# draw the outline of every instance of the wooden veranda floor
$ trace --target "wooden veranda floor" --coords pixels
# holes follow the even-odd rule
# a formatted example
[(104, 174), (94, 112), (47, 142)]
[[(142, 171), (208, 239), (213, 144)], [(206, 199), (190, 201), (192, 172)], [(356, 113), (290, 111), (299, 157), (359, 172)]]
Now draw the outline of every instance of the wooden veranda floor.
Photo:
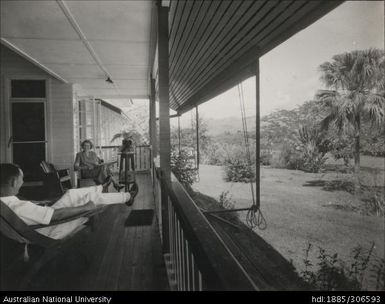
[[(114, 205), (107, 207), (97, 220), (94, 231), (81, 231), (75, 246), (45, 266), (35, 276), (27, 290), (73, 290), (93, 291), (97, 290), (106, 291), (129, 290), (169, 290), (168, 281), (161, 250), (161, 246), (157, 221), (155, 214), (151, 225), (125, 226), (125, 222), (132, 210), (155, 208), (152, 189), (150, 173), (142, 173), (137, 175), (137, 180), (139, 187), (139, 192), (132, 207), (124, 205)], [(16, 277), (12, 279), (13, 274), (8, 274), (8, 282), (17, 281)], [(7, 288), (2, 284), (1, 289)]]

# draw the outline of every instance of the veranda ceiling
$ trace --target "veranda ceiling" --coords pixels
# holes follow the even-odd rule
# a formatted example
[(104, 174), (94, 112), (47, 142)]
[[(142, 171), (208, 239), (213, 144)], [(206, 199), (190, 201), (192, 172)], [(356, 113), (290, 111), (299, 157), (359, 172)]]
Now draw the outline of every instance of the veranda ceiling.
[[(153, 3), (149, 1), (45, 1), (1, 1), (1, 35), (2, 43), (30, 57), (67, 82), (79, 84), (86, 95), (92, 95), (98, 98), (147, 98), (149, 94), (149, 72), (153, 63), (153, 57), (150, 50), (155, 48), (151, 44), (154, 40), (151, 26)], [(109, 77), (113, 80), (114, 84), (104, 81)]]
[[(156, 40), (155, 1), (53, 1), (15, 1), (1, 0), (1, 39), (2, 43), (37, 62), (53, 74), (67, 82), (78, 83), (83, 89), (85, 94), (101, 98), (147, 98), (150, 94), (149, 78), (153, 68)], [(297, 0), (293, 1), (263, 0), (254, 1), (224, 0), (170, 0), (169, 29), (170, 107), (176, 111), (183, 112), (213, 97), (255, 73), (253, 64), (257, 58), (321, 17), (343, 1), (331, 1)], [(115, 84), (106, 82), (107, 77), (111, 78)]]

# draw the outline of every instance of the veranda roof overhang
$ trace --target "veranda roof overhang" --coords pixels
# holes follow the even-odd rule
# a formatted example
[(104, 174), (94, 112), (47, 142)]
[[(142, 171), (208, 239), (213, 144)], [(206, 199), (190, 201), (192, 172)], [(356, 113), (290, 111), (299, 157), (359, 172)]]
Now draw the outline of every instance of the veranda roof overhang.
[(316, 1), (312, 0), (280, 1), (275, 0), (257, 1), (171, 1), (170, 12), (170, 106), (173, 110), (183, 113), (223, 92), (249, 77), (255, 75), (255, 62), (264, 54), (317, 20), (342, 3), (344, 1)]
[[(150, 94), (150, 77), (157, 70), (154, 68), (156, 44), (156, 1), (14, 1), (2, 0), (1, 5), (1, 42), (47, 71), (55, 77), (65, 82), (80, 84), (84, 95), (91, 95), (97, 98), (147, 98)], [(269, 0), (250, 1), (202, 0), (170, 0), (169, 5), (169, 45), (170, 107), (179, 113), (183, 113), (221, 93), (243, 80), (255, 74), (253, 63), (261, 56), (332, 10), (344, 1), (306, 0), (285, 1)], [(113, 83), (106, 82), (109, 77)]]

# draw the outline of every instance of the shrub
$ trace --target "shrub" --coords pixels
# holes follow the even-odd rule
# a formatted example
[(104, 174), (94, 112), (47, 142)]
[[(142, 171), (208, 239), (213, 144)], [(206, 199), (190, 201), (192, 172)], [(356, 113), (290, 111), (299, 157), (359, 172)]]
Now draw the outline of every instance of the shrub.
[[(203, 160), (205, 164), (212, 165), (216, 165), (225, 166), (229, 158), (247, 159), (246, 154), (246, 150), (243, 143), (237, 143), (235, 139), (229, 142), (225, 141), (223, 142), (216, 142), (209, 145), (206, 149), (201, 155), (201, 159)], [(250, 140), (250, 155), (252, 163), (255, 163), (255, 142), (252, 140)]]
[(381, 216), (381, 217), (385, 216), (385, 199), (376, 193), (372, 193), (368, 198), (363, 199), (365, 203), (363, 207), (364, 211), (365, 214), (372, 215)]
[(320, 153), (315, 145), (313, 145), (310, 143), (302, 147), (301, 161), (300, 163), (301, 169), (302, 169), (307, 172), (318, 173), (324, 165), (327, 159), (324, 153)]
[(255, 173), (253, 169), (253, 165), (251, 168), (250, 166), (246, 160), (242, 159), (231, 158), (227, 160), (225, 167), (225, 180), (231, 182), (242, 182), (246, 183), (251, 181), (255, 181)]
[(329, 140), (326, 137), (326, 133), (322, 131), (316, 126), (302, 125), (298, 130), (298, 143), (297, 150), (300, 151), (301, 164), (301, 169), (305, 171), (315, 173), (319, 172), (325, 163), (327, 159), (325, 155), (328, 151), (330, 144)]
[(352, 261), (349, 266), (339, 258), (337, 253), (333, 254), (327, 253), (325, 249), (319, 248), (318, 262), (317, 264), (318, 268), (313, 271), (313, 265), (309, 259), (309, 254), (313, 247), (310, 243), (305, 250), (305, 260), (304, 258), (305, 269), (300, 274), (303, 280), (310, 285), (312, 289), (318, 290), (333, 291), (362, 290), (371, 289), (382, 290), (384, 282), (384, 271), (385, 263), (384, 259), (373, 256), (374, 242), (370, 249), (366, 251), (361, 245), (352, 250)]
[(171, 169), (174, 174), (181, 184), (189, 191), (191, 191), (191, 187), (197, 177), (197, 171), (196, 171), (189, 155), (188, 151), (182, 149), (181, 151), (175, 151), (175, 150), (171, 152)]
[(290, 144), (285, 144), (280, 151), (278, 157), (273, 157), (271, 163), (272, 167), (279, 168), (294, 169), (296, 170), (301, 168), (303, 162), (298, 151), (296, 151), (294, 147)]
[(324, 134), (315, 127), (301, 126), (298, 131), (297, 138), (294, 140), (286, 141), (282, 146), (278, 159), (272, 159), (272, 167), (300, 170), (308, 172), (317, 173), (324, 165), (327, 159), (326, 155), (329, 143), (325, 138)]
[(203, 155), (202, 155), (204, 159), (204, 163), (210, 165), (224, 165), (225, 163), (227, 152), (226, 154), (225, 146), (224, 144), (216, 143), (213, 144), (208, 146), (208, 147)]
[(220, 194), (218, 202), (220, 206), (226, 209), (234, 209), (235, 203), (235, 202), (230, 194), (229, 196), (229, 191), (224, 191)]
[(260, 164), (265, 165), (263, 166), (267, 166), (271, 165), (272, 158), (272, 154), (270, 152), (266, 151), (261, 151), (260, 154)]

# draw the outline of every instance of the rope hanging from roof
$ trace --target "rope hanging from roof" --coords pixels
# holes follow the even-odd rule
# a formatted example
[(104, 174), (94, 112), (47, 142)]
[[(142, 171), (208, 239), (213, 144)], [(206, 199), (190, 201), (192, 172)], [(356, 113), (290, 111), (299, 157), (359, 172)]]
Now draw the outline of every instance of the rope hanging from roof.
[[(266, 221), (260, 209), (260, 202), (259, 197), (256, 199), (254, 191), (253, 182), (251, 177), (249, 181), (251, 192), (252, 200), (252, 204), (247, 213), (246, 218), (246, 224), (252, 229), (257, 227), (262, 230), (267, 227)], [(244, 141), (245, 145), (247, 162), (250, 172), (252, 171), (252, 165), (249, 140), (248, 134), (245, 105), (243, 89), (242, 82), (238, 86), (238, 93), (240, 104), (241, 113), (243, 130)], [(256, 173), (256, 182), (259, 182), (258, 177)], [(256, 162), (256, 168), (260, 164)], [(257, 150), (256, 153), (260, 153)]]
[[(249, 180), (252, 198), (252, 205), (247, 208), (238, 208), (222, 210), (201, 210), (206, 214), (214, 216), (218, 219), (231, 225), (234, 226), (232, 223), (214, 215), (214, 213), (223, 213), (243, 211), (247, 211), (246, 219), (246, 223), (249, 228), (253, 229), (257, 227), (262, 230), (266, 229), (267, 225), (266, 221), (260, 209), (260, 204), (259, 197), (256, 198), (254, 191), (252, 178)], [(246, 118), (246, 113), (242, 82), (238, 86), (238, 93), (240, 104), (243, 132), (244, 139), (246, 152), (247, 162), (250, 172), (252, 171), (252, 164), (251, 159), (250, 146), (248, 138), (248, 134)], [(259, 166), (259, 162), (256, 162), (256, 171), (258, 174), (257, 166)], [(256, 179), (260, 175), (256, 174)], [(255, 152), (258, 153), (258, 151)]]

